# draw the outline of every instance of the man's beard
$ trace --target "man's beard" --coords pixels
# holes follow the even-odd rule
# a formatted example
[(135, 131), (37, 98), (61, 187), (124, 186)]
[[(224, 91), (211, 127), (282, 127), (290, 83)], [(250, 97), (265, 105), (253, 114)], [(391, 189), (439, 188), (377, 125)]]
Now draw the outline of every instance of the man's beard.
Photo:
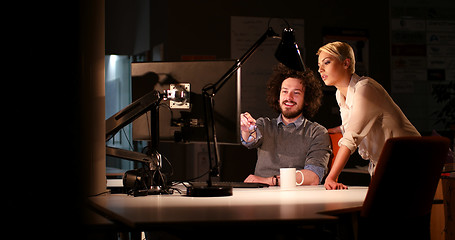
[[(285, 102), (284, 102), (280, 104), (280, 107), (282, 115), (286, 118), (291, 119), (298, 117), (302, 112), (303, 110), (303, 106), (300, 106), (296, 109), (294, 111), (290, 110), (284, 110), (283, 106)], [(295, 103), (294, 101), (293, 103)]]

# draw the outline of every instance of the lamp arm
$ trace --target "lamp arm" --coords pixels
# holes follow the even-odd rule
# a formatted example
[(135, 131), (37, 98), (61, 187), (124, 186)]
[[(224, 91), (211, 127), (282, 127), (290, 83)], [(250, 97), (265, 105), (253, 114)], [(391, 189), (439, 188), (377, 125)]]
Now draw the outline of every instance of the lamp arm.
[[(224, 85), (230, 78), (246, 61), (268, 37), (278, 37), (279, 35), (275, 33), (270, 26), (265, 33), (252, 45), (242, 57), (237, 60), (234, 64), (216, 83), (208, 85), (202, 89), (202, 91), (204, 102), (205, 122), (206, 127), (207, 143), (209, 159), (209, 169), (210, 167), (209, 175), (208, 184), (211, 188), (212, 184), (211, 177), (219, 176), (220, 170), (220, 163), (216, 133), (214, 117), (214, 98), (216, 94)], [(214, 168), (212, 164), (211, 144), (210, 131), (212, 134), (214, 153), (215, 155)], [(211, 126), (211, 132), (209, 129)]]
[(203, 88), (202, 91), (205, 94), (209, 94), (210, 89), (211, 91), (210, 95), (215, 95), (223, 86), (227, 81), (245, 62), (268, 37), (278, 37), (280, 36), (276, 33), (274, 31), (270, 26), (265, 33), (258, 39), (242, 57), (236, 60), (236, 63), (215, 83)]

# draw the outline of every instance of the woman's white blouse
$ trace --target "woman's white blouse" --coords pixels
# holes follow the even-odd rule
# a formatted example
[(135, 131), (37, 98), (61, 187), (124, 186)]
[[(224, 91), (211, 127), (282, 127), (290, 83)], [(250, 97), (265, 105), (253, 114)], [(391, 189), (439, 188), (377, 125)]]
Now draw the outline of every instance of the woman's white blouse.
[(362, 158), (370, 160), (369, 172), (372, 175), (386, 140), (393, 137), (408, 136), (420, 136), (419, 132), (414, 127), (382, 86), (374, 80), (367, 77), (363, 77), (353, 74), (347, 92), (346, 99), (338, 89), (336, 93), (336, 98), (339, 105), (342, 122), (341, 128), (343, 135), (338, 144), (346, 146), (351, 150), (351, 154), (358, 148)]

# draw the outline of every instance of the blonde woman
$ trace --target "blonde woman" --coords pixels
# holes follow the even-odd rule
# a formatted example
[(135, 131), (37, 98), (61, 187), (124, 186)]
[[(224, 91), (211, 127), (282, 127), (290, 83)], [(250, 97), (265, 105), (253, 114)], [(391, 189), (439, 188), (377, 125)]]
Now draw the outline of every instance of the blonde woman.
[(395, 103), (384, 88), (377, 82), (371, 78), (367, 77), (361, 77), (355, 74), (355, 58), (353, 50), (349, 44), (342, 42), (333, 42), (325, 45), (317, 51), (319, 71), (322, 79), (327, 86), (334, 86), (337, 88), (336, 95), (336, 99), (340, 108), (340, 113), (342, 122), (341, 126), (329, 129), (329, 132), (341, 132), (343, 136), (338, 143), (340, 147), (331, 169), (324, 183), (326, 189), (347, 189), (345, 185), (337, 182), (338, 177), (348, 160), (350, 156), (357, 148), (362, 158), (370, 160), (369, 169), (370, 176), (374, 174), (375, 168), (384, 144), (386, 140), (393, 137), (408, 136), (420, 136), (419, 132), (414, 127)]

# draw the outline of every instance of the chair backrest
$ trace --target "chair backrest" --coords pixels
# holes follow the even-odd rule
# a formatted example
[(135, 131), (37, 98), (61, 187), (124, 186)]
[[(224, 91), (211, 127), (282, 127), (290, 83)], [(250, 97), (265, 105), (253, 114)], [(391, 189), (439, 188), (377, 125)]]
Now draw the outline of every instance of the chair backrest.
[(335, 159), (336, 155), (337, 154), (340, 147), (339, 146), (338, 144), (339, 140), (344, 136), (340, 133), (330, 133), (329, 135), (331, 140), (332, 150), (332, 154), (329, 159), (328, 168), (329, 171), (327, 172), (330, 172), (330, 170), (333, 164), (333, 159)]
[(368, 190), (361, 213), (361, 217), (381, 219), (409, 219), (421, 217), (430, 214), (433, 200), (444, 162), (446, 158), (450, 143), (449, 139), (442, 137), (430, 136), (432, 137), (408, 137), (392, 138), (386, 141), (382, 151)]

